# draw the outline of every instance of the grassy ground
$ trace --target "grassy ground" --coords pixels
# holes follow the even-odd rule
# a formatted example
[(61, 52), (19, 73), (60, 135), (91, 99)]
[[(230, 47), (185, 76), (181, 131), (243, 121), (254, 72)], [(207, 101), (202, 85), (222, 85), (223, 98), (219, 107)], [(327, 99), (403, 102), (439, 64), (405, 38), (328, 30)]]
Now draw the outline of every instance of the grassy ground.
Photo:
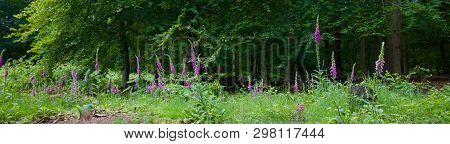
[[(244, 91), (232, 94), (211, 88), (205, 83), (194, 85), (191, 90), (185, 89), (180, 86), (172, 85), (167, 86), (168, 92), (159, 92), (149, 93), (137, 91), (131, 94), (127, 93), (121, 94), (100, 93), (96, 96), (82, 96), (74, 94), (57, 94), (51, 95), (43, 92), (33, 96), (24, 92), (5, 92), (1, 94), (0, 123), (233, 123), (348, 123), (450, 123), (450, 98), (450, 88), (448, 84), (439, 89), (427, 87), (426, 91), (421, 91), (421, 86), (427, 86), (422, 84), (415, 84), (404, 81), (396, 83), (382, 83), (377, 80), (367, 80), (362, 83), (373, 89), (377, 97), (376, 101), (368, 101), (350, 94), (348, 90), (349, 85), (331, 82), (329, 81), (322, 85), (297, 93), (280, 92), (272, 89), (254, 96)], [(93, 109), (87, 119), (79, 120), (81, 113), (77, 110), (88, 104), (93, 104)]]

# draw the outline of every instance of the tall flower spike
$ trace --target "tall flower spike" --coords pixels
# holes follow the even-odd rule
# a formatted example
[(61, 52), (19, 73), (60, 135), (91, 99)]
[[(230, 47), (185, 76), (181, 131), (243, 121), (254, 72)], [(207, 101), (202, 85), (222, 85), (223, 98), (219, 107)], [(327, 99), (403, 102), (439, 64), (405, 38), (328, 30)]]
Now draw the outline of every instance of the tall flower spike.
[(43, 69), (41, 75), (43, 78), (46, 78), (46, 71), (47, 70)]
[(72, 77), (72, 84), (73, 84), (72, 88), (72, 92), (75, 93), (77, 92), (77, 74), (76, 70), (73, 69), (71, 73)]
[(88, 82), (88, 72), (86, 72), (84, 76), (84, 77), (83, 81), (86, 82)]
[(316, 22), (316, 26), (314, 34), (314, 40), (318, 46), (320, 44), (321, 38), (319, 24), (319, 16), (318, 14)]
[(32, 96), (35, 96), (36, 95), (35, 84), (35, 75), (33, 75), (30, 79), (30, 81), (32, 85)]
[(294, 87), (295, 94), (296, 93), (300, 92), (299, 91), (298, 78), (298, 73), (296, 72), (294, 80), (295, 80), (294, 84), (293, 88)]
[(170, 70), (174, 78), (175, 76), (176, 78), (177, 73), (176, 75), (176, 70), (171, 59), (170, 58), (169, 56), (170, 66)]
[(196, 70), (197, 64), (196, 63), (196, 59), (195, 52), (192, 46), (191, 49), (191, 54), (190, 52), (191, 58), (191, 63), (193, 70)]
[(252, 91), (252, 87), (251, 78), (252, 77), (248, 76), (248, 83), (247, 88), (250, 93)]
[(96, 58), (94, 64), (94, 68), (97, 73), (99, 71), (99, 67), (98, 54), (99, 49), (97, 49), (96, 54)]
[(356, 63), (355, 62), (352, 68), (351, 77), (350, 81), (352, 82), (356, 81), (355, 72), (355, 67)]
[(260, 90), (263, 94), (265, 86), (264, 83), (264, 79), (262, 79), (261, 82)]
[(253, 92), (253, 97), (256, 97), (257, 96), (259, 91), (258, 92), (258, 87), (255, 81), (254, 91)]
[(134, 57), (136, 57), (137, 67), (137, 74), (139, 78), (141, 75), (140, 61), (140, 54), (139, 54)]
[(162, 73), (164, 70), (162, 66), (162, 64), (159, 59), (157, 55), (156, 58), (156, 65), (159, 71), (160, 70)]
[(195, 67), (195, 75), (198, 77), (200, 75), (201, 67), (201, 60), (200, 55), (199, 55), (197, 63)]
[(375, 63), (375, 70), (378, 75), (381, 76), (382, 74), (385, 62), (384, 59), (384, 47), (385, 43), (383, 42), (382, 41), (382, 46), (380, 50), (380, 54), (377, 61)]
[(9, 71), (7, 65), (5, 68), (5, 79), (7, 79), (9, 75)]
[(0, 54), (0, 68), (3, 67), (4, 63), (5, 65), (3, 58), (3, 52), (6, 50), (3, 50)]
[(332, 59), (331, 57), (332, 61), (330, 69), (330, 73), (332, 78), (335, 79), (337, 78), (337, 74), (336, 65), (334, 57), (334, 52), (332, 52)]

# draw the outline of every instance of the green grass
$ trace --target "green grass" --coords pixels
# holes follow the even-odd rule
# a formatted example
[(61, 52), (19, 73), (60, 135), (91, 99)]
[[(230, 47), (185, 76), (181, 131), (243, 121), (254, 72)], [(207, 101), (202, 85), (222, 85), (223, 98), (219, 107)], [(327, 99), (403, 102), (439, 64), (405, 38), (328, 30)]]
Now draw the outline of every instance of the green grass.
[[(221, 86), (216, 83), (198, 83), (193, 85), (191, 90), (186, 89), (181, 86), (172, 84), (167, 85), (167, 93), (158, 92), (148, 93), (142, 91), (134, 92), (131, 97), (127, 91), (123, 94), (112, 94), (105, 92), (98, 92), (96, 96), (67, 94), (51, 95), (39, 90), (37, 96), (31, 96), (30, 90), (18, 89), (14, 86), (2, 87), (0, 97), (0, 123), (33, 123), (46, 122), (59, 114), (76, 120), (77, 108), (81, 107), (86, 104), (93, 104), (96, 111), (106, 113), (108, 117), (114, 118), (111, 123), (218, 123), (271, 124), (300, 123), (317, 124), (340, 123), (357, 124), (366, 123), (370, 124), (385, 123), (442, 123), (446, 124), (450, 123), (449, 102), (450, 88), (448, 84), (439, 89), (428, 87), (426, 92), (420, 91), (424, 84), (407, 82), (403, 80), (385, 81), (374, 79), (368, 79), (362, 83), (373, 89), (378, 98), (376, 102), (369, 102), (351, 95), (348, 91), (349, 85), (326, 80), (321, 82), (322, 83), (300, 93), (290, 93), (283, 91), (269, 90), (254, 97), (250, 93), (243, 91), (234, 94), (230, 94), (222, 90)], [(303, 104), (306, 109), (300, 113), (295, 111), (298, 104)]]

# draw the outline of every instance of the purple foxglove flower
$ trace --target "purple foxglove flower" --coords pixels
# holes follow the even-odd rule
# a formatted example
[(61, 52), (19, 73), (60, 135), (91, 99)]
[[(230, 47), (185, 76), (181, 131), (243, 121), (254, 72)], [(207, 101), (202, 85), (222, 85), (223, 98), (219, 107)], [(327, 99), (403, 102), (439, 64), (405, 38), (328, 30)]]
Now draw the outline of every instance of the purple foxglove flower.
[(77, 72), (73, 69), (71, 73), (72, 77), (72, 84), (73, 84), (72, 88), (72, 92), (75, 93), (77, 92)]
[(34, 86), (35, 82), (35, 76), (34, 75), (30, 78), (30, 81)]
[(140, 54), (139, 54), (135, 56), (137, 61), (137, 74), (139, 78), (141, 75), (140, 62)]
[(321, 37), (320, 33), (319, 22), (319, 16), (317, 16), (316, 26), (314, 34), (314, 40), (318, 46), (320, 43)]
[(265, 85), (264, 84), (264, 79), (262, 79), (261, 82), (260, 91), (263, 92), (264, 92)]
[(63, 86), (63, 82), (60, 80), (58, 80), (57, 83), (58, 86), (57, 87), (58, 91), (61, 91)]
[(0, 68), (3, 67), (4, 63), (3, 58), (0, 54)]
[(139, 79), (137, 78), (133, 81), (135, 82), (135, 85), (138, 89), (139, 87)]
[(249, 75), (248, 79), (248, 83), (247, 88), (250, 93), (252, 90), (252, 88), (251, 79)]
[(56, 94), (55, 93), (55, 88), (52, 86), (50, 86), (47, 91), (50, 95)]
[(67, 83), (68, 79), (67, 81), (67, 75), (65, 73), (62, 78), (63, 82), (66, 83)]
[(385, 62), (384, 59), (384, 47), (385, 43), (383, 41), (382, 44), (382, 48), (380, 50), (380, 54), (378, 59), (375, 63), (375, 70), (378, 75), (381, 76), (382, 74)]
[(162, 66), (162, 64), (157, 56), (156, 57), (156, 65), (159, 71), (160, 70), (162, 73), (164, 70)]
[(4, 50), (0, 52), (0, 68), (2, 68), (5, 63), (3, 59), (3, 52), (6, 50)]
[(332, 54), (332, 63), (330, 69), (330, 73), (332, 78), (335, 79), (337, 78), (336, 63), (335, 62), (334, 55), (334, 51)]
[(94, 62), (94, 68), (97, 73), (99, 71), (99, 67), (98, 54), (98, 50), (100, 49), (97, 49), (96, 54), (96, 58)]
[(8, 67), (5, 67), (5, 79), (7, 79), (9, 74), (9, 72)]
[(194, 51), (193, 47), (191, 47), (191, 51), (190, 56), (191, 54), (191, 60), (192, 68), (195, 70), (197, 66), (196, 61), (195, 51)]
[(198, 61), (195, 67), (195, 75), (198, 77), (200, 75), (201, 65), (201, 60), (199, 56)]
[(158, 88), (162, 90), (164, 89), (164, 84), (161, 74), (157, 73), (158, 81)]
[(154, 83), (150, 83), (152, 84), (147, 85), (147, 92), (149, 93), (153, 92), (156, 88), (156, 85)]
[(256, 97), (257, 96), (259, 91), (258, 90), (258, 86), (257, 88), (256, 83), (254, 89), (253, 93), (253, 97)]
[(298, 80), (298, 73), (296, 72), (294, 86), (293, 86), (295, 93), (299, 93), (299, 89)]
[(86, 72), (86, 73), (83, 80), (84, 82), (88, 82), (88, 72)]
[(351, 80), (350, 78), (351, 82), (354, 82), (356, 80), (355, 73), (355, 67), (356, 63), (355, 63), (352, 68), (351, 76)]
[(47, 70), (43, 69), (41, 75), (43, 78), (46, 78), (46, 71)]
[(36, 96), (36, 92), (34, 84), (32, 87), (32, 96)]
[(191, 86), (189, 82), (188, 81), (184, 81), (183, 86), (184, 84), (184, 87), (188, 88), (189, 90)]
[(171, 60), (170, 63), (170, 70), (173, 76), (176, 77), (176, 70)]
[(299, 112), (303, 112), (305, 108), (304, 104), (298, 104), (296, 108), (296, 112), (298, 113)]
[(118, 87), (114, 86), (111, 87), (111, 92), (115, 94), (121, 93), (120, 92), (120, 91)]

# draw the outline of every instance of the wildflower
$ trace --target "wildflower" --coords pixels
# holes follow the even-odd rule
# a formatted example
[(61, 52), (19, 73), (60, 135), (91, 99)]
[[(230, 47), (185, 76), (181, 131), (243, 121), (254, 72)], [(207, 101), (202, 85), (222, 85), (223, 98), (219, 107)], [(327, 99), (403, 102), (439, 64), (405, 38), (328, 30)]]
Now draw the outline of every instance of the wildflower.
[(111, 88), (111, 92), (115, 94), (121, 93), (120, 92), (120, 91), (118, 87), (116, 86), (112, 86)]
[(188, 81), (184, 81), (183, 85), (185, 85), (183, 86), (189, 89), (191, 88), (191, 86), (189, 82)]
[(7, 79), (9, 74), (9, 72), (8, 67), (5, 67), (5, 79)]
[(156, 65), (158, 69), (159, 69), (162, 73), (164, 70), (160, 61), (158, 57), (156, 55)]
[(88, 72), (86, 72), (86, 73), (83, 80), (84, 82), (88, 82)]
[(262, 79), (261, 82), (260, 91), (263, 92), (264, 92), (265, 85), (264, 84), (264, 79)]
[(170, 61), (170, 70), (173, 76), (176, 77), (176, 70), (171, 60)]
[(137, 61), (136, 60), (137, 64), (137, 74), (139, 78), (141, 75), (140, 62), (140, 54), (139, 54), (135, 56)]
[(35, 76), (33, 75), (30, 79), (31, 84), (32, 82), (32, 96), (35, 96), (36, 95), (35, 84)]
[(258, 87), (256, 86), (255, 85), (253, 93), (253, 97), (256, 97), (257, 96), (259, 91), (258, 92)]
[(150, 83), (152, 84), (147, 85), (147, 91), (148, 93), (152, 92), (156, 89), (156, 85), (154, 83)]
[(384, 59), (384, 47), (385, 43), (383, 42), (382, 41), (382, 46), (380, 50), (380, 54), (377, 61), (375, 63), (375, 70), (378, 75), (381, 76), (382, 74), (385, 62)]
[(191, 54), (191, 60), (192, 68), (195, 70), (197, 66), (196, 61), (195, 51), (194, 51), (193, 47), (191, 47), (191, 51), (190, 56)]
[(304, 104), (298, 104), (296, 108), (296, 111), (297, 113), (302, 112), (306, 109), (305, 108)]
[(73, 69), (71, 73), (72, 77), (72, 81), (73, 87), (72, 88), (72, 92), (75, 93), (77, 92), (77, 85), (76, 87), (77, 83), (77, 72)]
[(58, 80), (57, 83), (58, 86), (57, 87), (58, 91), (61, 91), (62, 90), (63, 82), (60, 80)]
[(50, 95), (56, 94), (55, 93), (55, 88), (52, 86), (50, 86), (47, 91)]
[(157, 73), (158, 81), (158, 88), (162, 90), (164, 89), (164, 84), (161, 74)]
[(98, 50), (100, 49), (97, 49), (96, 54), (96, 58), (94, 64), (94, 68), (97, 73), (99, 71), (99, 67), (98, 54)]
[(314, 34), (314, 40), (318, 46), (320, 44), (321, 38), (319, 24), (319, 16), (317, 16), (316, 25), (315, 31)]
[(200, 75), (201, 65), (201, 59), (199, 56), (198, 61), (195, 67), (195, 75), (198, 76)]
[(139, 87), (139, 78), (137, 78), (133, 81), (135, 82), (135, 86), (138, 87)]
[(336, 65), (334, 57), (334, 51), (332, 54), (332, 59), (331, 57), (332, 61), (330, 69), (330, 73), (332, 78), (334, 79), (338, 78), (337, 77)]
[(298, 73), (296, 72), (294, 86), (293, 87), (295, 92), (298, 93), (299, 91), (299, 87), (297, 77), (298, 77)]
[(355, 63), (352, 68), (351, 76), (351, 80), (350, 78), (351, 82), (354, 82), (356, 80), (355, 75), (355, 67), (356, 63)]
[(3, 52), (6, 50), (3, 50), (0, 54), (0, 68), (3, 67), (4, 63), (5, 65), (3, 58)]
[(41, 75), (43, 78), (46, 78), (46, 71), (47, 70), (43, 69)]
[(67, 75), (65, 73), (62, 78), (63, 82), (66, 83), (67, 83)]
[(248, 83), (247, 88), (250, 93), (252, 90), (251, 78), (252, 77), (248, 76)]
[(110, 89), (111, 87), (111, 80), (108, 80), (107, 85), (106, 84), (107, 89)]

